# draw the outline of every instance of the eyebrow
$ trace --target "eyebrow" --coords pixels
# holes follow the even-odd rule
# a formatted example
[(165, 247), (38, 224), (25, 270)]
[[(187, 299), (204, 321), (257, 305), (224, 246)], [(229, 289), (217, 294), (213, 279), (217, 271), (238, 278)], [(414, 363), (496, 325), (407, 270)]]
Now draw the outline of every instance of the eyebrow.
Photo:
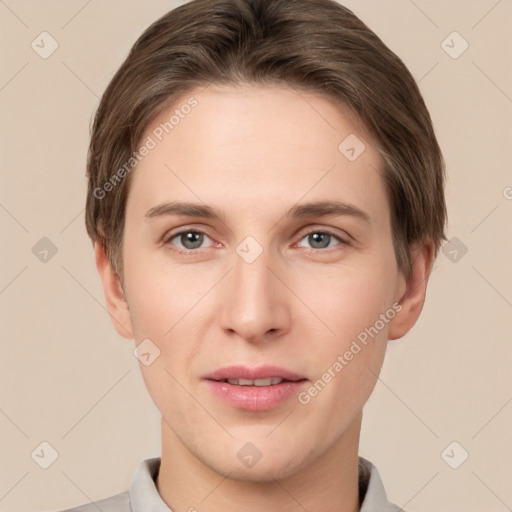
[[(331, 216), (351, 216), (359, 219), (369, 224), (371, 221), (370, 216), (364, 211), (354, 205), (338, 201), (322, 201), (300, 204), (291, 208), (283, 217), (292, 218), (320, 217)], [(208, 205), (198, 203), (174, 201), (173, 202), (161, 204), (151, 208), (146, 212), (145, 217), (147, 219), (171, 215), (178, 215), (190, 217), (198, 217), (215, 220), (223, 220), (224, 215)]]

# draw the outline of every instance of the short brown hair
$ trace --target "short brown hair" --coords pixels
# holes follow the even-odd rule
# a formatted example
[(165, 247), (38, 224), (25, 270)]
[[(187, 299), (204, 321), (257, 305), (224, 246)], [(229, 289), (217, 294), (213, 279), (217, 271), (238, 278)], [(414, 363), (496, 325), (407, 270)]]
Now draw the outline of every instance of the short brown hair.
[(383, 162), (382, 174), (385, 182), (390, 205), (394, 249), (399, 269), (406, 275), (410, 274), (412, 245), (427, 239), (433, 241), (435, 257), (445, 236), (446, 208), (444, 195), (445, 166), (428, 111), (414, 78), (400, 59), (353, 12), (332, 0), (193, 0), (164, 15), (144, 31), (107, 87), (94, 118), (87, 164), (88, 188), (85, 219), (87, 231), (94, 243), (99, 238), (117, 274), (122, 277), (122, 245), (127, 195), (136, 161), (132, 158), (146, 128), (161, 111), (196, 87), (214, 83), (221, 85), (253, 84), (258, 85), (283, 85), (324, 96), (354, 112), (375, 140)]

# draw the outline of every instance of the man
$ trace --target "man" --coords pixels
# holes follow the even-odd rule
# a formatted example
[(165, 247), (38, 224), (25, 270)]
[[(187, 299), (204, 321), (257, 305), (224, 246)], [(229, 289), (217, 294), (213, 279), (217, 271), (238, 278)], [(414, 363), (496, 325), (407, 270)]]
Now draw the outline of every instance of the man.
[(405, 336), (421, 313), (432, 263), (445, 236), (444, 164), (428, 112), (414, 80), (401, 61), (352, 12), (331, 0), (194, 0), (166, 14), (143, 33), (106, 90), (96, 114), (88, 160), (87, 230), (93, 242), (108, 309), (118, 334), (136, 342), (141, 371), (149, 393), (162, 416), (162, 457), (142, 461), (127, 492), (71, 510), (133, 511), (296, 511), (383, 512), (400, 510), (388, 501), (377, 468), (358, 455), (362, 410), (375, 385), (385, 354), (387, 341)]

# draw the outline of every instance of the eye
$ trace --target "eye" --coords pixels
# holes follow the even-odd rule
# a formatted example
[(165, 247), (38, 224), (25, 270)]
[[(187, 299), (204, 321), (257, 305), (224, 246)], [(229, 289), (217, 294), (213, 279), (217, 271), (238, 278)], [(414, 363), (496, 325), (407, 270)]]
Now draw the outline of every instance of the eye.
[[(199, 252), (196, 250), (208, 247), (203, 246), (205, 239), (211, 239), (205, 232), (194, 229), (186, 229), (168, 236), (164, 241), (166, 245), (170, 244), (178, 248), (173, 248), (176, 252), (185, 254), (193, 252)], [(309, 248), (315, 250), (324, 249), (338, 245), (345, 246), (350, 244), (333, 232), (323, 229), (316, 229), (304, 234), (300, 241), (307, 239), (309, 244), (311, 244)], [(338, 241), (338, 244), (333, 244), (334, 239)], [(299, 247), (303, 247), (299, 242)]]
[[(190, 230), (184, 230), (173, 234), (165, 239), (163, 243), (168, 244), (177, 245), (178, 247), (177, 252), (184, 253), (190, 252), (195, 250), (199, 248), (200, 249), (205, 239), (205, 237), (209, 239), (208, 235), (201, 231), (188, 229)], [(175, 240), (176, 238), (181, 246), (176, 244), (171, 241)]]
[(348, 245), (348, 242), (347, 242), (337, 235), (327, 230), (322, 230), (316, 229), (309, 232), (305, 234), (301, 240), (307, 239), (309, 244), (311, 244), (310, 249), (323, 249), (328, 248), (333, 246), (331, 243), (333, 239), (337, 240), (340, 244), (333, 244), (336, 245)]

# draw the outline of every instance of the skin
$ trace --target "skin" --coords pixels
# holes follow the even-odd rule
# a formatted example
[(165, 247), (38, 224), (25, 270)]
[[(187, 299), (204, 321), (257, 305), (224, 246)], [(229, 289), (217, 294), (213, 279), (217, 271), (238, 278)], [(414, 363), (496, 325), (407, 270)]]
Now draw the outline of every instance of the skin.
[[(357, 483), (357, 458), (363, 407), (375, 385), (384, 359), (387, 340), (401, 338), (415, 324), (423, 306), (433, 252), (430, 241), (416, 245), (412, 274), (406, 278), (397, 267), (392, 242), (389, 205), (380, 171), (381, 160), (373, 141), (355, 117), (325, 98), (284, 87), (211, 87), (195, 90), (148, 126), (143, 140), (191, 95), (199, 104), (137, 165), (127, 201), (123, 254), (124, 291), (99, 243), (95, 245), (97, 267), (102, 280), (108, 309), (119, 335), (139, 343), (148, 337), (161, 352), (149, 366), (139, 363), (149, 394), (162, 415), (162, 462), (156, 485), (163, 500), (176, 512), (197, 508), (200, 512), (237, 511), (319, 511), (354, 512), (359, 510)], [(212, 394), (201, 377), (214, 370), (237, 363), (252, 367), (272, 363), (305, 376), (310, 385), (319, 379), (365, 328), (371, 326), (396, 302), (402, 309), (308, 404), (302, 404), (294, 397), (270, 411), (254, 412), (231, 408)], [(292, 219), (284, 214), (299, 202), (342, 200), (368, 213), (369, 223), (349, 215)], [(170, 215), (148, 219), (144, 214), (161, 203), (179, 200), (206, 204), (222, 212), (221, 220)], [(337, 148), (349, 134), (354, 134), (367, 145), (365, 151), (352, 163)], [(253, 263), (247, 263), (235, 250), (248, 235), (256, 239), (264, 251)], [(236, 452), (249, 441), (263, 454), (250, 469), (240, 462)], [(187, 229), (206, 233), (197, 249), (183, 237), (171, 235)], [(318, 244), (309, 234), (327, 229), (335, 235)]]

